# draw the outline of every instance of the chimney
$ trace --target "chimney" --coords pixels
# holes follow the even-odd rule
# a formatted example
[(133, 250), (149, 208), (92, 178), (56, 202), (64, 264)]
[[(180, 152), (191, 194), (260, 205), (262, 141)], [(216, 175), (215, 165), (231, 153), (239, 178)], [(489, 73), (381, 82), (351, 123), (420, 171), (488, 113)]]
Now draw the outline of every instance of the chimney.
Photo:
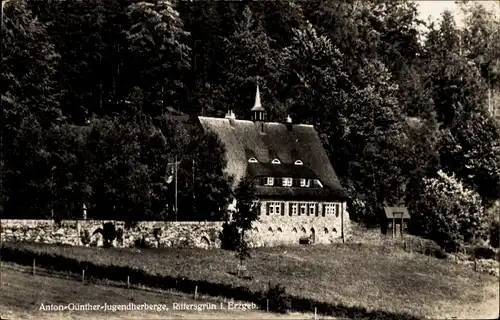
[(286, 126), (289, 131), (291, 131), (293, 127), (293, 125), (292, 118), (288, 115), (286, 120), (285, 123)]
[(236, 120), (236, 116), (235, 116), (234, 112), (231, 111), (233, 110), (229, 110), (225, 117), (227, 119), (229, 119), (230, 124), (234, 126), (234, 121)]
[(225, 116), (226, 119), (234, 119), (232, 120), (236, 119), (235, 114), (231, 111), (233, 110), (229, 110), (227, 114)]

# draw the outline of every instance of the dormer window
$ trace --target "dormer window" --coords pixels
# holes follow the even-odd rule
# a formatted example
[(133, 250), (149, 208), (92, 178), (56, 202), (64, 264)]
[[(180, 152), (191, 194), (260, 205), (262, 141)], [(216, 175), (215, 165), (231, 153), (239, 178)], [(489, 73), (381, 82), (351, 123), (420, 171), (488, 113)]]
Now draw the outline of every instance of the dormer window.
[(265, 185), (268, 186), (273, 186), (274, 184), (274, 178), (272, 177), (267, 177), (266, 180)]
[(300, 160), (296, 160), (295, 163), (295, 165), (303, 165), (303, 162)]
[(291, 178), (290, 178), (286, 177), (288, 178), (283, 178), (282, 183), (283, 186), (286, 187), (291, 187), (293, 183), (293, 179)]
[(258, 162), (256, 158), (251, 158), (247, 161), (250, 163), (258, 163)]
[(280, 160), (278, 159), (273, 159), (271, 163), (274, 164), (281, 164)]
[(309, 187), (310, 185), (310, 180), (308, 179), (300, 179), (300, 186), (303, 187)]

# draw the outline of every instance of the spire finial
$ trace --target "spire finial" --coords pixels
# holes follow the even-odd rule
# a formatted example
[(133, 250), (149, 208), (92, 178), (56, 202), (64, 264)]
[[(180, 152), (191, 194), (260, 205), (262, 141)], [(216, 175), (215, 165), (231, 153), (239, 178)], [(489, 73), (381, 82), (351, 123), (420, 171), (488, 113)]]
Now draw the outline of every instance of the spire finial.
[(255, 100), (253, 108), (259, 108), (263, 107), (261, 106), (260, 93), (259, 86), (257, 83), (256, 92)]

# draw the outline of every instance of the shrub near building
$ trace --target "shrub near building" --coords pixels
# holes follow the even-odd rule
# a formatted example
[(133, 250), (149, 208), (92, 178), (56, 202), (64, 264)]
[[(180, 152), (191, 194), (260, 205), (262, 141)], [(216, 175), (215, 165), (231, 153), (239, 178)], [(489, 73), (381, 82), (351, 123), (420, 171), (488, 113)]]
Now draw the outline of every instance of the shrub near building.
[(461, 182), (456, 179), (454, 175), (450, 176), (439, 170), (437, 178), (424, 178), (424, 190), (422, 195), (415, 205), (412, 224), (414, 231), (435, 241), (448, 250), (454, 250), (465, 243), (471, 243), (481, 239), (485, 239), (487, 235), (488, 224), (487, 217), (480, 198), (477, 193), (464, 187)]

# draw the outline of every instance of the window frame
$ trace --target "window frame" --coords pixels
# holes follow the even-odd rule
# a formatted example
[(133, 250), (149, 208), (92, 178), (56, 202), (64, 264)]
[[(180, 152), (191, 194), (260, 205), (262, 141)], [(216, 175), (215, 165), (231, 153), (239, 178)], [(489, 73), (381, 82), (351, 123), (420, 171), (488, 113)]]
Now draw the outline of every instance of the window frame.
[(310, 187), (310, 179), (305, 179), (301, 178), (300, 181), (300, 187)]
[(315, 203), (309, 203), (308, 207), (309, 213), (309, 215), (314, 216), (316, 215), (316, 208)]
[[(305, 215), (306, 215), (308, 211), (307, 207), (307, 203), (300, 203), (300, 216)], [(304, 212), (303, 210), (304, 208)]]
[(274, 177), (266, 177), (265, 187), (266, 186), (274, 186)]
[(281, 161), (278, 159), (273, 159), (271, 163), (272, 164), (281, 164)]
[(335, 214), (335, 204), (333, 203), (325, 203), (324, 206), (325, 206), (325, 210), (323, 210), (324, 214), (323, 216), (327, 215), (331, 215)]
[(292, 187), (293, 185), (293, 178), (289, 177), (286, 177), (282, 178), (282, 186), (285, 187)]
[(281, 215), (282, 213), (281, 207), (281, 203), (279, 202), (270, 202), (269, 205), (269, 210), (271, 214), (276, 215)]

